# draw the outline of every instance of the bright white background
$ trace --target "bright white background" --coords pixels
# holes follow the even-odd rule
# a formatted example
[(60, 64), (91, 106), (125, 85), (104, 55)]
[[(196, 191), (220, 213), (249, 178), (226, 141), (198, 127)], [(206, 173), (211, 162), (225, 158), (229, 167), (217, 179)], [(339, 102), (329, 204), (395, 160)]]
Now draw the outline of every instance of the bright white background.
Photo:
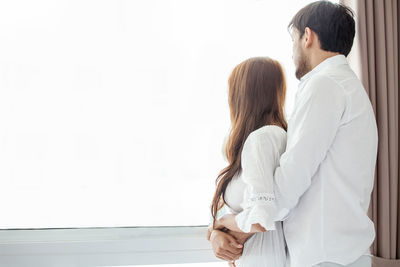
[(309, 1), (203, 0), (199, 1), (175, 0), (56, 0), (13, 0), (0, 3), (0, 228), (32, 228), (200, 225), (208, 224), (210, 203), (217, 174), (225, 165), (221, 152), (222, 142), (229, 129), (229, 120), (227, 100), (227, 79), (233, 67), (245, 59), (255, 56), (269, 56), (278, 60), (284, 65), (288, 77), (287, 116), (291, 111), (297, 84), (293, 74), (291, 41), (286, 27), (292, 16)]

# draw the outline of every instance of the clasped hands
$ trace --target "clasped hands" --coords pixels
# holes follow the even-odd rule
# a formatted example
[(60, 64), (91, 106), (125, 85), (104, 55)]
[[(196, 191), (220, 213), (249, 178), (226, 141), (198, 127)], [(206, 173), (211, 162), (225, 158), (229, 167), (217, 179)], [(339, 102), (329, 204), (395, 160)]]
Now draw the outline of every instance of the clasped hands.
[(235, 266), (234, 261), (238, 259), (242, 255), (244, 243), (255, 233), (243, 233), (229, 230), (222, 225), (219, 220), (216, 220), (215, 224), (208, 227), (207, 234), (207, 240), (209, 240), (212, 246), (212, 248), (216, 257), (229, 262), (229, 266)]

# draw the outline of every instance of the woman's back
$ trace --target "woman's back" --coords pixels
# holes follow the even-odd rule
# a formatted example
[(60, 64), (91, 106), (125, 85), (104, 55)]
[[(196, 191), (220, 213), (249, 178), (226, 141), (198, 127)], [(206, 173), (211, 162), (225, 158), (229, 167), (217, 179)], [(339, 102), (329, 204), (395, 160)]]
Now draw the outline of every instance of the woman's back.
[(227, 207), (231, 213), (237, 214), (236, 219), (238, 226), (244, 230), (249, 230), (252, 223), (259, 223), (268, 231), (256, 233), (247, 240), (244, 246), (242, 256), (235, 262), (236, 266), (251, 267), (263, 266), (276, 267), (281, 267), (285, 266), (286, 254), (284, 237), (281, 222), (274, 222), (274, 217), (276, 211), (273, 190), (273, 176), (275, 168), (279, 165), (279, 159), (281, 154), (285, 151), (286, 145), (286, 131), (280, 127), (272, 125), (266, 125), (252, 132), (246, 140), (241, 157), (242, 157), (242, 171), (239, 175), (235, 175), (226, 188), (225, 197)]
[[(228, 164), (220, 172), (216, 180), (216, 188), (211, 206), (212, 224), (212, 230), (208, 232), (214, 234), (211, 240), (216, 257), (230, 261), (237, 259), (241, 251), (225, 245), (234, 241), (230, 235), (218, 230), (227, 229), (238, 233), (243, 237), (250, 237), (244, 245), (241, 258), (237, 261), (237, 265), (250, 267), (259, 266), (283, 267), (286, 258), (285, 247), (281, 223), (275, 223), (277, 209), (274, 194), (274, 172), (279, 163), (280, 155), (285, 151), (287, 123), (285, 117), (284, 107), (286, 91), (286, 82), (283, 68), (279, 62), (268, 57), (254, 57), (243, 61), (234, 68), (228, 80), (228, 100), (230, 112), (231, 128), (224, 150)], [(225, 204), (231, 207), (234, 214), (216, 218), (225, 199)]]

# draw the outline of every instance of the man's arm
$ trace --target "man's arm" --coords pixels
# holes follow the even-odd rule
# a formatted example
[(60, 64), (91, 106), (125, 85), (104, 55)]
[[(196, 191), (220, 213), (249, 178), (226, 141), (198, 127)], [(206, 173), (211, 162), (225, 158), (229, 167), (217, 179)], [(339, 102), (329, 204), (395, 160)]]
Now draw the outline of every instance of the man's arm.
[(230, 235), (234, 237), (237, 241), (240, 244), (244, 245), (247, 240), (252, 236), (255, 234), (253, 233), (246, 233), (234, 231), (227, 229), (225, 232)]
[[(233, 231), (229, 229), (225, 228), (223, 228), (219, 230), (221, 231), (228, 234), (232, 236), (236, 239), (239, 244), (244, 245), (244, 244), (250, 237), (254, 235), (254, 233), (248, 233)], [(209, 227), (208, 230), (207, 236), (207, 240), (211, 241), (210, 240), (211, 234), (214, 229), (211, 228), (213, 227)]]
[[(234, 232), (243, 233), (247, 233), (240, 229), (237, 223), (235, 217), (238, 215), (234, 214), (226, 214), (217, 220), (216, 219), (216, 224), (214, 225), (214, 229), (219, 229), (226, 228)], [(265, 228), (258, 223), (256, 223), (251, 225), (250, 231), (248, 233), (265, 232), (266, 230)]]
[(325, 158), (331, 146), (341, 124), (346, 106), (346, 96), (343, 88), (329, 77), (316, 74), (305, 86), (303, 96), (299, 101), (297, 109), (295, 114), (289, 125), (286, 150), (280, 157), (280, 166), (275, 170), (274, 177), (274, 192), (276, 196), (279, 211), (276, 221), (284, 220), (292, 209), (297, 205), (300, 197), (304, 194), (311, 184), (311, 180), (318, 168)]

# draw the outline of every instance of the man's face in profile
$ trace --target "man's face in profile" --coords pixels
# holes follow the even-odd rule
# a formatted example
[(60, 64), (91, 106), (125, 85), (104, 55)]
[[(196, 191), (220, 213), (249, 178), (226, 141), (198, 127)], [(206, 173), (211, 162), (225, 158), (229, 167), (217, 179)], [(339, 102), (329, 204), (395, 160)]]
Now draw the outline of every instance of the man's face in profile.
[[(305, 54), (304, 49), (302, 46), (302, 38), (300, 38), (300, 34), (298, 30), (294, 27), (292, 27), (290, 33), (292, 40), (292, 58), (294, 62), (295, 66), (295, 74), (296, 78), (300, 80), (301, 77), (310, 71), (308, 59)], [(304, 39), (304, 34), (303, 37)]]

